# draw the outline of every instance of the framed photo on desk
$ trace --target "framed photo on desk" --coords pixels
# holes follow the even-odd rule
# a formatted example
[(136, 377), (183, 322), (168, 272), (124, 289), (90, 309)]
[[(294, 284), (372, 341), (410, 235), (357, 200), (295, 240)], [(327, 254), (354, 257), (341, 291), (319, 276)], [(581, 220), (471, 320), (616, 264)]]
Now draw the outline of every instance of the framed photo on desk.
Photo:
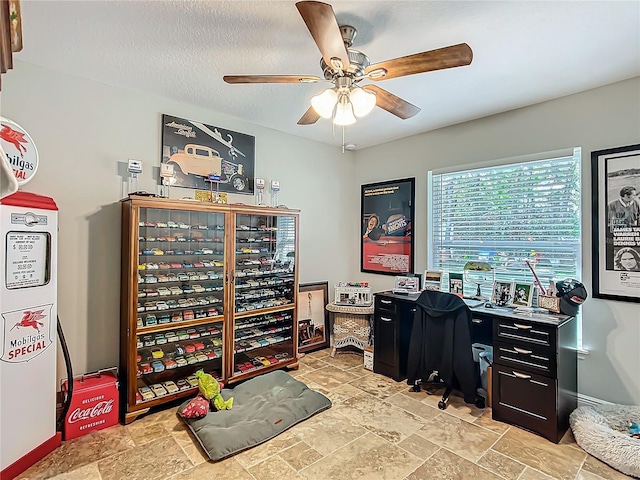
[(514, 306), (531, 307), (532, 303), (533, 291), (533, 284), (527, 283), (514, 282), (513, 293), (513, 298), (512, 305)]
[(513, 290), (513, 286), (512, 282), (506, 282), (495, 280), (492, 292), (491, 301), (494, 305), (499, 306), (506, 306), (510, 304), (512, 300), (513, 296), (512, 294)]

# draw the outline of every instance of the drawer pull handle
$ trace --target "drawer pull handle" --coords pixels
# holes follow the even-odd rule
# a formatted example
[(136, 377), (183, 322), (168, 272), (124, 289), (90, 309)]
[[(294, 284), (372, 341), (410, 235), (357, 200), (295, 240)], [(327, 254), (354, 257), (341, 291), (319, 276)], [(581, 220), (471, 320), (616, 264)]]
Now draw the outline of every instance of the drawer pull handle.
[(524, 354), (528, 355), (532, 353), (532, 351), (531, 350), (527, 350), (516, 347), (513, 347), (513, 348), (517, 353)]
[(518, 373), (514, 371), (511, 372), (518, 378), (523, 379), (530, 379), (531, 377), (530, 375), (526, 375), (521, 373)]
[(530, 329), (533, 327), (529, 325), (524, 325), (516, 323), (513, 325), (519, 329)]
[(392, 320), (392, 319), (380, 316), (382, 317), (379, 318), (383, 321), (387, 322), (391, 322)]
[(385, 300), (381, 299), (380, 302), (384, 304), (391, 304), (392, 302), (393, 301)]

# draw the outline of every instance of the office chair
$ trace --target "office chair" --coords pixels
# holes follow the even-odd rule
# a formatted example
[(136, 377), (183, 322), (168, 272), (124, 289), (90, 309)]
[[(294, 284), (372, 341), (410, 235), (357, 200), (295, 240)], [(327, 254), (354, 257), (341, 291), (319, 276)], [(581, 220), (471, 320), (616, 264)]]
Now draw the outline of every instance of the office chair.
[(471, 331), (472, 316), (469, 308), (461, 298), (449, 293), (430, 290), (425, 290), (416, 301), (416, 311), (409, 345), (407, 367), (407, 383), (412, 386), (412, 391), (420, 391), (420, 384), (433, 383), (446, 386), (445, 393), (437, 405), (444, 411), (453, 388), (463, 392), (465, 403), (473, 403), (479, 408), (485, 408), (485, 400), (476, 394), (480, 381), (479, 366), (473, 361)]

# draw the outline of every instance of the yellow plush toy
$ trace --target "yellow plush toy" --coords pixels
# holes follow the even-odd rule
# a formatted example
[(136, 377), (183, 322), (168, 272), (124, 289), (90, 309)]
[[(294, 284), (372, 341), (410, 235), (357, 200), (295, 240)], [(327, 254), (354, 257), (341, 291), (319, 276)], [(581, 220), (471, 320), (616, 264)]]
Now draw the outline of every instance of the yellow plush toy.
[(208, 400), (210, 400), (213, 406), (218, 410), (228, 410), (232, 408), (233, 404), (233, 397), (232, 397), (225, 401), (220, 392), (220, 385), (216, 379), (211, 375), (206, 373), (202, 370), (196, 371), (196, 376), (198, 379), (198, 385), (200, 393)]

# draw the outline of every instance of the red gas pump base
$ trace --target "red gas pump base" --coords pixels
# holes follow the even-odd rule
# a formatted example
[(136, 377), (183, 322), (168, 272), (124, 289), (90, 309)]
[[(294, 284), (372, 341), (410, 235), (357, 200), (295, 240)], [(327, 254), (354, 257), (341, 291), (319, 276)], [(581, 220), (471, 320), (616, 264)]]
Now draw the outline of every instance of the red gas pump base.
[(12, 480), (33, 465), (45, 457), (61, 445), (62, 437), (61, 432), (57, 432), (54, 436), (19, 459), (0, 472), (0, 480)]

